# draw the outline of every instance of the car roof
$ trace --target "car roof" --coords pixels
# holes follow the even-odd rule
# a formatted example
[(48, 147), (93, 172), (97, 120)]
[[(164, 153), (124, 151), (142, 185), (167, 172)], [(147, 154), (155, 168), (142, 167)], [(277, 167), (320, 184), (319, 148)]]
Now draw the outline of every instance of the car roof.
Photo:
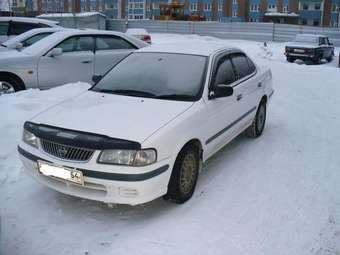
[(137, 48), (144, 47), (149, 44), (147, 44), (142, 41), (132, 37), (120, 32), (103, 30), (87, 29), (64, 29), (60, 31), (58, 31), (47, 37), (46, 37), (27, 48), (24, 51), (29, 54), (33, 54), (34, 55), (47, 50), (51, 47), (51, 45), (55, 44), (70, 36), (87, 35), (115, 35), (120, 37), (125, 38), (134, 43), (134, 44), (139, 47)]
[(327, 36), (319, 34), (297, 34), (296, 37), (304, 37), (308, 38), (306, 37), (314, 38), (323, 37), (327, 37)]
[(184, 54), (193, 55), (210, 56), (221, 50), (229, 51), (242, 52), (240, 49), (233, 47), (229, 46), (224, 42), (220, 42), (214, 41), (216, 42), (205, 41), (207, 42), (197, 41), (186, 42), (181, 42), (168, 43), (152, 45), (150, 47), (146, 47), (138, 50), (137, 52), (148, 52), (171, 53)]
[(0, 21), (14, 21), (30, 23), (39, 23), (48, 25), (53, 26), (55, 26), (60, 22), (49, 20), (37, 18), (33, 18), (17, 17), (0, 17)]

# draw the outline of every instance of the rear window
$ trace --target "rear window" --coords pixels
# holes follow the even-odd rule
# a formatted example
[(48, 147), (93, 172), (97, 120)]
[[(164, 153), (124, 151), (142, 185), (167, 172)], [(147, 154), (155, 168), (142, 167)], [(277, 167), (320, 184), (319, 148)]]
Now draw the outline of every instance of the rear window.
[(33, 23), (17, 22), (11, 22), (10, 25), (9, 34), (12, 35), (19, 35), (25, 32), (35, 28), (39, 28), (42, 27), (38, 24)]
[(8, 30), (9, 24), (8, 22), (0, 22), (0, 35), (6, 35), (8, 34)]
[(96, 49), (99, 50), (105, 50), (124, 49), (137, 49), (134, 46), (122, 38), (114, 36), (100, 36), (96, 37)]

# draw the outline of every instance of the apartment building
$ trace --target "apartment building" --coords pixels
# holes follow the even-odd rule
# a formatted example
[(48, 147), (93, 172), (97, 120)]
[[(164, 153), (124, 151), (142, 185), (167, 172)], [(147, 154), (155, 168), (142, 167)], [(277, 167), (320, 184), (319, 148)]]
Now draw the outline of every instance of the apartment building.
[(339, 12), (340, 0), (249, 0), (249, 13), (248, 20), (251, 22), (273, 22), (280, 23), (297, 24), (315, 26), (330, 26), (335, 27), (339, 26)]

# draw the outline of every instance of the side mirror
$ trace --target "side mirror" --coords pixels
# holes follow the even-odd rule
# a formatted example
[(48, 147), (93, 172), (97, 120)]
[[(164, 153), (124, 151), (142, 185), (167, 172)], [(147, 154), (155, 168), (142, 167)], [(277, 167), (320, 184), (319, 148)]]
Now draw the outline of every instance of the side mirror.
[(229, 97), (229, 96), (233, 95), (233, 87), (228, 86), (224, 84), (217, 84), (209, 93), (209, 99), (225, 97)]
[(14, 48), (18, 50), (22, 49), (23, 48), (23, 44), (19, 42), (15, 44)]
[(97, 83), (104, 77), (101, 75), (93, 75), (92, 77), (92, 81), (95, 83)]
[(48, 56), (51, 57), (55, 57), (60, 56), (64, 53), (63, 52), (62, 48), (54, 48), (49, 52)]

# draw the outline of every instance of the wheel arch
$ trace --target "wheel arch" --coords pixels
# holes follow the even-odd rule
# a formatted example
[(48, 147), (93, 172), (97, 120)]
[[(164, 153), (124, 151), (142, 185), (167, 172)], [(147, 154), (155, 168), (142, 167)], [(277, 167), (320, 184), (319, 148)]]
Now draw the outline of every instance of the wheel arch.
[(203, 147), (201, 141), (197, 138), (193, 138), (191, 139), (181, 146), (180, 147), (179, 151), (178, 149), (177, 158), (178, 156), (183, 150), (185, 148), (188, 146), (192, 145), (196, 147), (199, 151), (199, 159), (202, 160), (203, 158)]
[(25, 89), (26, 89), (25, 83), (24, 82), (19, 76), (14, 73), (5, 71), (0, 71), (0, 79), (3, 76), (7, 76), (12, 78), (16, 80), (20, 83), (24, 90)]

